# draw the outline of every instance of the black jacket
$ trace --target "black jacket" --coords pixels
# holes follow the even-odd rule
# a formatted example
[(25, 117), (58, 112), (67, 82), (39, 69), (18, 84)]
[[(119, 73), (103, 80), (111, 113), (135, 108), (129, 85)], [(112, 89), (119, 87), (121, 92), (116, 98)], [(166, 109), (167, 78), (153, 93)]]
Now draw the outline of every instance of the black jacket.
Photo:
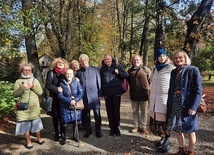
[[(124, 70), (123, 66), (119, 64), (113, 59), (110, 67), (107, 67), (104, 63), (104, 61), (102, 61), (102, 66), (100, 70), (101, 78), (101, 80), (102, 92), (104, 96), (112, 96), (116, 95), (117, 96), (121, 96), (123, 93), (123, 89), (121, 85), (123, 81), (124, 78), (125, 80), (128, 76), (128, 73)], [(118, 69), (119, 73), (117, 76), (114, 71), (116, 69)]]

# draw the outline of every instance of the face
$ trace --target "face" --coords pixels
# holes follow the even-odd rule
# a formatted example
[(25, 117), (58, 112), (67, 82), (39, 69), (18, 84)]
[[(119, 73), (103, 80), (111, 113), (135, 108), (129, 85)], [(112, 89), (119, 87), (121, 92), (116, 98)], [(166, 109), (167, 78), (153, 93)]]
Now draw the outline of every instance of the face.
[(181, 52), (179, 52), (174, 55), (173, 60), (176, 66), (180, 66), (185, 64), (186, 63), (185, 60), (184, 54)]
[(73, 70), (67, 70), (66, 75), (65, 73), (66, 78), (68, 81), (72, 81), (72, 79), (74, 75), (73, 74)]
[(81, 66), (85, 68), (89, 66), (89, 60), (88, 59), (83, 57), (84, 58), (80, 58), (80, 62)]
[(32, 68), (29, 66), (24, 66), (22, 70), (23, 75), (28, 76), (26, 75), (31, 75), (32, 73)]
[(107, 67), (111, 66), (112, 62), (112, 57), (110, 55), (106, 55), (104, 58), (104, 61), (105, 65), (109, 66)]
[(162, 64), (162, 63), (166, 63), (165, 62), (167, 58), (168, 57), (164, 54), (161, 54), (158, 58), (158, 62)]
[(132, 63), (134, 67), (138, 67), (142, 65), (142, 59), (138, 56), (134, 56), (132, 60)]
[(57, 68), (61, 69), (65, 68), (65, 65), (63, 61), (62, 60), (58, 60), (60, 61), (57, 61), (56, 66)]
[(79, 64), (75, 63), (74, 62), (71, 66), (71, 70), (72, 68), (75, 72), (76, 71), (79, 69)]

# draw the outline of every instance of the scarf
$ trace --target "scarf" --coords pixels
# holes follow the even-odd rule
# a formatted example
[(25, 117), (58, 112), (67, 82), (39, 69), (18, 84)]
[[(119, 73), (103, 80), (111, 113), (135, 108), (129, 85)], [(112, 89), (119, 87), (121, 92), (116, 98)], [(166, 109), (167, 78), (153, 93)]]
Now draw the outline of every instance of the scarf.
[(162, 64), (156, 64), (155, 66), (157, 70), (158, 71), (159, 71), (166, 67), (167, 66), (169, 65), (164, 63)]
[(53, 70), (57, 73), (60, 74), (65, 75), (66, 69), (64, 67), (63, 69), (56, 67), (55, 66)]
[(34, 78), (33, 75), (34, 74), (26, 75), (28, 76), (22, 74), (24, 73), (21, 73), (21, 74), (21, 78), (25, 80), (23, 81), (27, 83), (32, 83)]

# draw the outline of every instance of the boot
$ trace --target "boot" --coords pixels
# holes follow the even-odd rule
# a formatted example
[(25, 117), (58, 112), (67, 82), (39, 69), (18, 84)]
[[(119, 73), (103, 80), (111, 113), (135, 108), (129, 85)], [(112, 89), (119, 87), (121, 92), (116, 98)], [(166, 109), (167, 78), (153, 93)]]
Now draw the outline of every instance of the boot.
[(156, 144), (156, 147), (158, 147), (162, 146), (165, 139), (165, 137), (161, 137), (160, 142), (159, 140)]
[(75, 122), (74, 121), (73, 126), (73, 139), (75, 142), (79, 142), (79, 136), (78, 125), (77, 123), (77, 127)]
[(65, 145), (66, 143), (66, 131), (67, 125), (63, 125), (62, 127), (62, 131), (61, 138), (62, 138), (61, 145)]
[(163, 143), (158, 149), (157, 152), (162, 153), (164, 153), (168, 151), (170, 147), (170, 143), (169, 138), (170, 136), (169, 135), (165, 135)]

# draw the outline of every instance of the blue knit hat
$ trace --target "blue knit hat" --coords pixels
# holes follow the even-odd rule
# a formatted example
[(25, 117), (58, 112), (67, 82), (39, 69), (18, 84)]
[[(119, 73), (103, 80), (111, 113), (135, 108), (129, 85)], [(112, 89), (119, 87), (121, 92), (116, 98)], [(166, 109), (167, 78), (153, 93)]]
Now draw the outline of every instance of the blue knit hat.
[(158, 49), (155, 53), (155, 60), (157, 60), (160, 55), (163, 54), (167, 56), (167, 52), (163, 49)]

